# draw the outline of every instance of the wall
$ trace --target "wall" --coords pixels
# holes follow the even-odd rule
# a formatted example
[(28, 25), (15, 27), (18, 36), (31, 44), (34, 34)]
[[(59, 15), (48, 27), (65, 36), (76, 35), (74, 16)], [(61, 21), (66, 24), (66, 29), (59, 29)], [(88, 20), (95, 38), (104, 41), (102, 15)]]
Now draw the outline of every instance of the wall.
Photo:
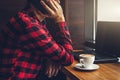
[(68, 10), (66, 11), (68, 11), (67, 15), (69, 30), (70, 28), (71, 36), (73, 41), (73, 45), (74, 49), (79, 49), (83, 48), (84, 38), (84, 0), (68, 0)]
[[(120, 0), (98, 0), (98, 9), (97, 14), (98, 12), (97, 16), (98, 14), (97, 18), (98, 16), (98, 21), (120, 21)], [(106, 7), (106, 5), (107, 5), (107, 6)]]
[(94, 1), (96, 0), (84, 0), (85, 2), (85, 41), (92, 41), (94, 36), (93, 37), (93, 32), (94, 28), (93, 30), (95, 22), (94, 21), (94, 16), (95, 18), (94, 13), (94, 9), (95, 11), (94, 5)]

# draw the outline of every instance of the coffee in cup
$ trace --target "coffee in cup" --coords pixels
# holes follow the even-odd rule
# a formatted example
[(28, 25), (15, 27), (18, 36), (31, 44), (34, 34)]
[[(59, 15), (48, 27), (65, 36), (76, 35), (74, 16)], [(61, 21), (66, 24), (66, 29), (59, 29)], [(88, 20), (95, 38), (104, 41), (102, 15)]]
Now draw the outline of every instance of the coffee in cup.
[(80, 54), (79, 57), (80, 65), (81, 63), (82, 67), (86, 68), (90, 68), (93, 64), (95, 60), (95, 55), (91, 54)]

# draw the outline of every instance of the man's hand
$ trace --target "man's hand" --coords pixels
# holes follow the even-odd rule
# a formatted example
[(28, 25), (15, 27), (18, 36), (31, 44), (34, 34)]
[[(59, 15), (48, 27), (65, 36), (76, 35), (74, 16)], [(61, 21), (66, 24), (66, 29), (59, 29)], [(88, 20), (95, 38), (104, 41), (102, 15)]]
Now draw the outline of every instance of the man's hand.
[(54, 21), (59, 22), (64, 22), (65, 20), (62, 8), (60, 4), (59, 0), (47, 0), (46, 4), (45, 2), (41, 0), (41, 2), (40, 2), (47, 11), (49, 16), (49, 17), (54, 19)]
[(46, 68), (45, 73), (48, 77), (52, 77), (57, 75), (57, 74), (61, 68), (61, 65), (60, 65), (49, 60), (47, 60), (45, 64), (46, 64)]

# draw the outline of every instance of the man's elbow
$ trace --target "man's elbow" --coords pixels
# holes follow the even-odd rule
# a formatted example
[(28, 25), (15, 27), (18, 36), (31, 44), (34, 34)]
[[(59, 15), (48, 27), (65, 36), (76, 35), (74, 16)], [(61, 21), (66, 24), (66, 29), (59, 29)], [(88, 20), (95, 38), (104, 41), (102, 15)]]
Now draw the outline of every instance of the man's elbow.
[(68, 66), (72, 64), (74, 61), (74, 57), (72, 55), (69, 60), (68, 60), (64, 63), (63, 64), (64, 66)]

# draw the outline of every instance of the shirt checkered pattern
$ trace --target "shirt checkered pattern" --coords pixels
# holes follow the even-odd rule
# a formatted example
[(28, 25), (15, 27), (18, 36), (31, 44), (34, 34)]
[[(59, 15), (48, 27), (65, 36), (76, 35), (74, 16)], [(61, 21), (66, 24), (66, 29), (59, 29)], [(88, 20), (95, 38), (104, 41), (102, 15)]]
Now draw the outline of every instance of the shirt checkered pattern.
[(28, 5), (26, 8), (18, 12), (15, 16), (11, 18), (5, 27), (3, 28), (2, 29), (0, 33), (0, 80), (37, 80), (36, 75), (37, 77), (38, 73), (42, 70), (42, 63), (44, 63), (45, 62), (40, 59), (44, 58), (48, 58), (54, 61), (63, 65), (70, 65), (73, 61), (74, 59), (72, 55), (71, 54), (72, 50), (71, 41), (70, 35), (67, 27), (64, 21), (56, 24), (52, 30), (53, 31), (49, 31), (46, 26), (45, 21), (39, 22), (35, 15), (34, 14)]

